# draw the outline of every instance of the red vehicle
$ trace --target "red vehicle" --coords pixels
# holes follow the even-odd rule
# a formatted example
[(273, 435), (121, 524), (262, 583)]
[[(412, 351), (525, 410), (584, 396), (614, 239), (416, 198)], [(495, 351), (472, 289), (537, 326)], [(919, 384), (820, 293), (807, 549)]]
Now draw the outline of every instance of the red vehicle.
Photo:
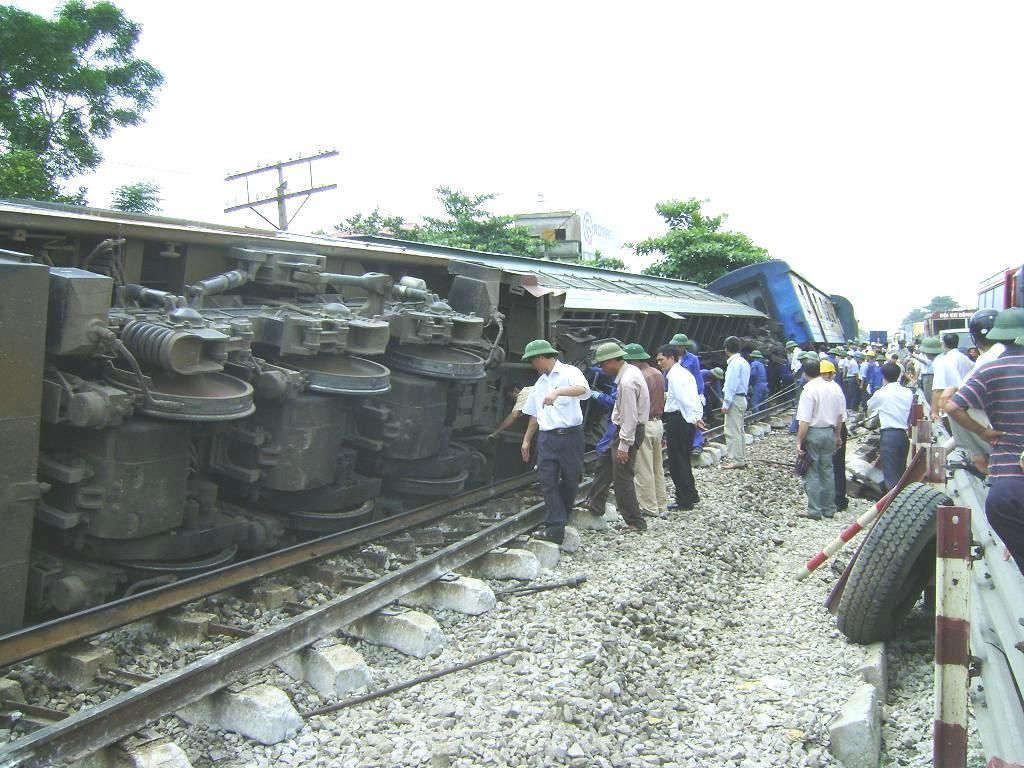
[(1019, 266), (1004, 269), (979, 283), (978, 296), (978, 309), (985, 309), (989, 308), (998, 310), (1024, 306), (1024, 280), (1021, 275), (1024, 271), (1024, 267)]

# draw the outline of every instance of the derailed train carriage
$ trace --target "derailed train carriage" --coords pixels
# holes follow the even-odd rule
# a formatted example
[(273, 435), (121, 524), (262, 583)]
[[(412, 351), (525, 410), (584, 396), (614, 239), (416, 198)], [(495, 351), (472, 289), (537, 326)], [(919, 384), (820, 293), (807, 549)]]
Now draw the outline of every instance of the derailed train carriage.
[(7, 587), (0, 599), (0, 629), (12, 629), (30, 618), (69, 612), (302, 538), (347, 528), (524, 469), (514, 445), (490, 445), (485, 437), (509, 409), (508, 392), (535, 377), (519, 357), (530, 338), (552, 338), (570, 361), (584, 363), (594, 342), (611, 337), (640, 341), (650, 348), (683, 329), (715, 348), (727, 333), (745, 334), (765, 319), (761, 313), (687, 283), (519, 258), (384, 240), (335, 240), (85, 209), (0, 202), (0, 435), (0, 518), (4, 526), (0, 563)]

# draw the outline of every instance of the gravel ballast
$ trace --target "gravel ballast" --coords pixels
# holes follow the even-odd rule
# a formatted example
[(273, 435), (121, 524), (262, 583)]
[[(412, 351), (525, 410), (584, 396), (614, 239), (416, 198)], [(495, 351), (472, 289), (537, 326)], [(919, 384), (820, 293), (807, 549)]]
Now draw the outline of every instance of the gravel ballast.
[[(833, 520), (811, 521), (795, 516), (805, 505), (799, 482), (784, 468), (755, 461), (790, 462), (794, 438), (777, 432), (748, 449), (753, 460), (746, 470), (707, 469), (695, 472), (702, 499), (698, 509), (649, 520), (649, 532), (640, 536), (613, 525), (608, 531), (582, 531), (583, 547), (540, 577), (543, 582), (585, 573), (589, 580), (581, 587), (510, 598), (487, 615), (472, 617), (445, 611), (433, 611), (449, 640), (435, 659), (419, 660), (351, 639), (371, 668), (374, 688), (391, 685), (435, 669), (506, 648), (516, 649), (503, 659), (326, 716), (312, 718), (292, 741), (272, 746), (255, 745), (230, 734), (163, 721), (196, 765), (453, 766), (838, 766), (828, 751), (828, 723), (861, 681), (854, 673), (864, 653), (840, 635), (822, 603), (836, 575), (827, 565), (802, 583), (793, 581), (794, 570), (869, 502), (854, 500), (849, 513)], [(272, 669), (259, 676), (289, 689), (297, 709), (310, 709), (325, 702), (315, 692)]]

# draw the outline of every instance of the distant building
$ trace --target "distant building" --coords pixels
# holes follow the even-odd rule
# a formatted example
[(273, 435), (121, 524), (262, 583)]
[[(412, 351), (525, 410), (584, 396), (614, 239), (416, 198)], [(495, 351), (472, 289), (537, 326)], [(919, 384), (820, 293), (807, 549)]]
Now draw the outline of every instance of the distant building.
[(599, 250), (606, 256), (618, 255), (619, 245), (610, 229), (595, 222), (591, 214), (585, 211), (560, 211), (552, 212), (519, 214), (514, 217), (514, 223), (529, 230), (533, 236), (549, 241), (543, 254), (544, 258), (561, 261), (576, 261), (582, 259), (592, 259)]

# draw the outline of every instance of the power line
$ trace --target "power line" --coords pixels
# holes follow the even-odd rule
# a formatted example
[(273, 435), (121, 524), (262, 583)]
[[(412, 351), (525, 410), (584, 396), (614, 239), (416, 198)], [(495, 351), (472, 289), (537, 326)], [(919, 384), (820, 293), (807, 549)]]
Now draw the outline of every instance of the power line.
[[(271, 226), (275, 226), (269, 219), (257, 210), (258, 206), (276, 203), (278, 211), (278, 221), (277, 228), (282, 231), (286, 231), (291, 222), (313, 194), (336, 189), (337, 184), (315, 185), (313, 181), (312, 166), (313, 161), (334, 157), (339, 154), (337, 150), (326, 150), (311, 156), (306, 156), (257, 167), (250, 170), (229, 174), (225, 177), (225, 181), (245, 179), (247, 202), (230, 206), (223, 210), (227, 213), (247, 208), (261, 217)], [(278, 184), (273, 195), (255, 198), (250, 194), (248, 177), (274, 170), (277, 172)], [(284, 168), (305, 163), (309, 166), (309, 188), (293, 192), (287, 192), (287, 183), (284, 177)], [(287, 214), (286, 200), (303, 196), (302, 202), (290, 219)]]

